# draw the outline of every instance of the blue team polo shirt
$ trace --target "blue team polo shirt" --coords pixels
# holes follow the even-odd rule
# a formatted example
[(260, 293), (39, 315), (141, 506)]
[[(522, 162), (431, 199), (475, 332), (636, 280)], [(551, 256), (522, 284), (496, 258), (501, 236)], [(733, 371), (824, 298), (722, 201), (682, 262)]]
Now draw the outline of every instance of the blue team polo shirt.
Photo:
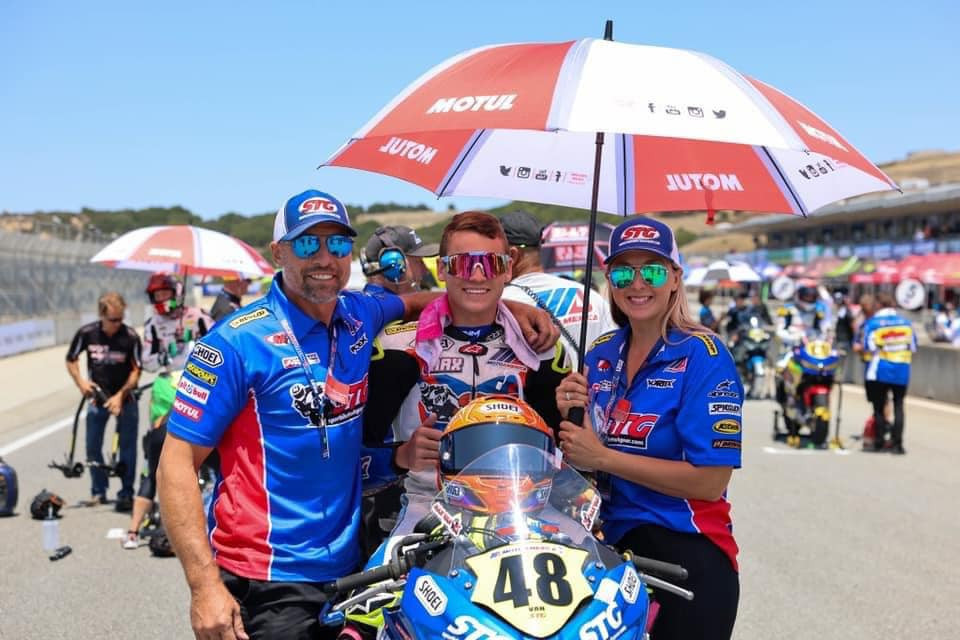
[[(589, 369), (590, 409), (594, 428), (605, 438), (608, 447), (634, 455), (687, 461), (696, 466), (727, 466), (739, 468), (741, 464), (741, 424), (743, 388), (730, 353), (715, 336), (704, 334), (689, 334), (676, 330), (669, 331), (667, 341), (660, 340), (632, 381), (626, 380), (626, 356), (631, 328), (625, 327), (599, 337), (584, 358)], [(727, 554), (735, 568), (738, 548), (733, 538), (727, 496), (715, 501), (690, 500), (669, 496), (615, 476), (600, 479), (609, 482), (610, 495), (601, 508), (605, 538), (615, 543), (631, 529), (641, 524), (655, 524), (675, 531), (704, 534)]]
[[(281, 275), (277, 275), (267, 296), (223, 318), (197, 345), (187, 360), (168, 425), (169, 432), (191, 443), (219, 450), (222, 477), (208, 519), (211, 543), (218, 565), (238, 575), (258, 580), (319, 582), (334, 579), (355, 570), (359, 562), (360, 448), (362, 437), (362, 411), (367, 399), (368, 369), (373, 341), (384, 325), (403, 316), (401, 299), (384, 291), (373, 295), (350, 291), (341, 292), (329, 327), (307, 316), (283, 294)], [(312, 396), (303, 365), (281, 324), (285, 316), (310, 365), (315, 380), (328, 388), (328, 398), (338, 397), (326, 419), (330, 456), (324, 459), (320, 430), (311, 423)], [(335, 362), (330, 366), (331, 338), (336, 336)]]
[(907, 386), (909, 382), (912, 354), (917, 350), (917, 339), (910, 321), (900, 316), (890, 307), (878, 311), (865, 322), (863, 329), (863, 342), (864, 352), (869, 358), (866, 365), (865, 376), (866, 381), (876, 381), (896, 385)]

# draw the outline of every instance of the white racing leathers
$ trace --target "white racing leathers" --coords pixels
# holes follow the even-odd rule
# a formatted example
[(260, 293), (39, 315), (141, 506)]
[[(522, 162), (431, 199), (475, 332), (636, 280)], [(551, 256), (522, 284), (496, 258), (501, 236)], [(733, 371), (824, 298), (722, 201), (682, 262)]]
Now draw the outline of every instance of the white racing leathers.
[(144, 324), (142, 368), (150, 373), (162, 370), (173, 371), (182, 369), (194, 342), (204, 335), (213, 326), (214, 321), (207, 313), (196, 307), (186, 307), (171, 314), (153, 315)]

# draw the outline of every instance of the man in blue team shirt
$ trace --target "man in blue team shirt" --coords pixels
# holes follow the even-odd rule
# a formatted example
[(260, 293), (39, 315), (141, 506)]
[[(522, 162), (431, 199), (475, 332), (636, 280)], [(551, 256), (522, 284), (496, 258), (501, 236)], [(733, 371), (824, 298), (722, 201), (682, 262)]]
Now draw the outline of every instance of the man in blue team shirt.
[[(372, 343), (384, 325), (403, 316), (414, 317), (436, 294), (422, 293), (398, 297), (383, 291), (372, 295), (346, 290), (354, 235), (344, 204), (325, 192), (309, 190), (288, 199), (276, 215), (271, 253), (281, 269), (267, 296), (215, 327), (194, 349), (187, 361), (170, 418), (158, 476), (164, 524), (191, 588), (191, 623), (197, 638), (315, 638), (336, 635), (318, 625), (317, 616), (326, 598), (319, 584), (354, 571), (360, 561), (357, 541), (360, 495), (359, 451)], [(195, 471), (214, 447), (220, 454), (220, 476), (214, 500), (205, 522)], [(524, 333), (537, 346), (557, 340), (547, 317), (527, 314)]]
[[(904, 454), (903, 442), (904, 418), (904, 399), (909, 381), (912, 354), (917, 348), (916, 336), (911, 322), (897, 314), (893, 297), (887, 293), (881, 293), (876, 296), (878, 310), (866, 322), (863, 328), (863, 349), (866, 361), (865, 380), (867, 395), (872, 403), (876, 428), (875, 450), (881, 450), (884, 446), (885, 432), (890, 429), (890, 451), (895, 454)], [(884, 410), (889, 393), (893, 395), (894, 421), (891, 426), (886, 423)]]

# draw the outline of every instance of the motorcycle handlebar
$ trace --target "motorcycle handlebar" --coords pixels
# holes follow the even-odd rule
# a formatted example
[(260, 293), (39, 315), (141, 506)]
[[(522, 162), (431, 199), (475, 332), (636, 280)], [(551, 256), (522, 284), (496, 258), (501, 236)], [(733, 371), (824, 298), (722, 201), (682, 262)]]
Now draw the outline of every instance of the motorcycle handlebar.
[(685, 581), (688, 577), (688, 573), (686, 569), (679, 565), (638, 556), (632, 556), (631, 559), (635, 567), (643, 572), (657, 575), (672, 580)]
[(397, 564), (392, 561), (388, 564), (340, 578), (323, 586), (324, 591), (332, 593), (344, 593), (390, 579), (397, 579), (408, 571), (404, 557)]

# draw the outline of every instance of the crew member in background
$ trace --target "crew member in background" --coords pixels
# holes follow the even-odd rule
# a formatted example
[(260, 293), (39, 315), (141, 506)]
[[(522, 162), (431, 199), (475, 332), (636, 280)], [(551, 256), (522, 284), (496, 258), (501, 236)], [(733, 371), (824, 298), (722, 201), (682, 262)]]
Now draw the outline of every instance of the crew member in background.
[(399, 295), (416, 291), (430, 289), (429, 283), (433, 278), (423, 261), (423, 257), (432, 257), (437, 255), (439, 246), (435, 243), (424, 244), (414, 229), (401, 225), (379, 227), (369, 239), (360, 255), (361, 266), (369, 285), (379, 286)]
[(183, 293), (183, 285), (170, 274), (159, 272), (151, 275), (146, 288), (146, 293), (151, 303), (153, 313), (144, 324), (144, 341), (143, 368), (149, 372), (164, 370), (178, 370), (183, 368), (189, 353), (190, 344), (205, 335), (214, 322), (210, 315), (198, 308), (184, 306)]
[[(123, 322), (126, 304), (120, 293), (107, 292), (98, 299), (99, 319), (80, 328), (72, 339), (66, 358), (66, 369), (83, 395), (90, 399), (86, 417), (86, 461), (102, 465), (104, 461), (102, 450), (105, 428), (110, 415), (117, 416), (118, 461), (126, 465), (115, 505), (116, 511), (125, 512), (132, 510), (137, 451), (136, 443), (139, 414), (137, 401), (131, 393), (137, 387), (141, 365), (141, 341), (136, 332)], [(91, 504), (105, 504), (109, 478), (100, 466), (90, 466)], [(80, 374), (78, 359), (84, 351), (87, 355), (88, 379)]]
[[(561, 340), (574, 368), (578, 368), (577, 358), (581, 327), (584, 284), (543, 272), (540, 255), (540, 248), (544, 226), (536, 217), (525, 211), (515, 211), (499, 217), (509, 245), (509, 252), (512, 262), (513, 276), (503, 292), (503, 299), (519, 301), (546, 310), (561, 331)], [(615, 328), (607, 301), (595, 291), (591, 291), (585, 347), (602, 334)]]
[[(903, 440), (904, 422), (904, 400), (909, 382), (912, 355), (917, 349), (916, 335), (909, 320), (897, 314), (893, 297), (888, 293), (882, 292), (875, 295), (878, 309), (864, 325), (863, 334), (863, 349), (868, 359), (865, 374), (865, 385), (872, 404), (876, 431), (875, 450), (881, 450), (886, 432), (889, 428), (891, 453), (904, 454)], [(892, 426), (886, 421), (885, 412), (888, 394), (892, 396), (894, 417)]]
[(715, 315), (711, 307), (715, 295), (713, 291), (701, 289), (698, 299), (701, 306), (699, 313), (699, 318), (700, 324), (715, 333), (719, 333), (719, 327), (720, 321)]
[(212, 306), (209, 314), (215, 322), (228, 315), (242, 306), (242, 297), (247, 294), (251, 281), (249, 278), (225, 278), (220, 291), (216, 297)]

